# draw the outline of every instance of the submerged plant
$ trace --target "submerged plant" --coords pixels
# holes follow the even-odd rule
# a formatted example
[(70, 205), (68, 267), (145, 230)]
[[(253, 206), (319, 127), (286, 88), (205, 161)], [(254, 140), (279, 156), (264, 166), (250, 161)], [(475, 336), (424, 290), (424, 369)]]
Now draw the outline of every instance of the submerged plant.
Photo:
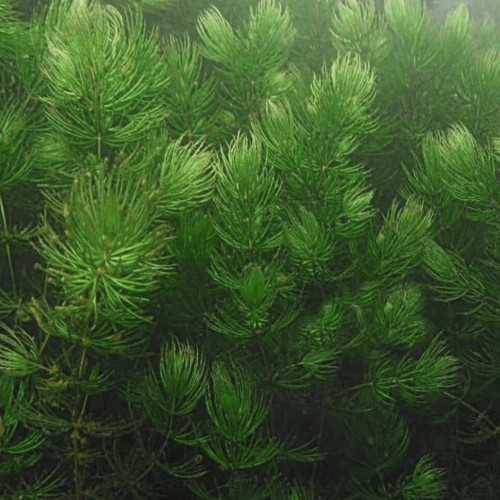
[[(0, 248), (4, 264), (0, 274), (0, 498), (88, 499), (165, 498), (308, 500), (315, 498), (495, 498), (498, 430), (498, 235), (498, 48), (470, 21), (464, 6), (451, 13), (442, 29), (433, 23), (423, 2), (351, 0), (223, 2), (182, 2), (184, 18), (198, 21), (166, 33), (152, 21), (159, 10), (177, 19), (181, 3), (148, 1), (109, 4), (95, 0), (56, 0), (23, 22), (11, 0), (0, 0)], [(316, 34), (319, 51), (304, 59)]]

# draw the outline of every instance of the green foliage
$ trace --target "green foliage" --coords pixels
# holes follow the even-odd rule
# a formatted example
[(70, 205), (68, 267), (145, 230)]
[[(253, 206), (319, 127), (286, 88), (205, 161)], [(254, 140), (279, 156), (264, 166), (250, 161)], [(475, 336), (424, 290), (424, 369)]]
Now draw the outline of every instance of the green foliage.
[(222, 365), (215, 365), (212, 372), (213, 390), (212, 397), (207, 400), (207, 407), (208, 413), (217, 431), (230, 441), (239, 441), (254, 433), (266, 417), (269, 410), (264, 401), (252, 394), (252, 389), (249, 377), (243, 371), (231, 370), (231, 375)]
[(23, 377), (36, 372), (39, 368), (39, 358), (40, 354), (36, 345), (32, 337), (22, 330), (14, 331), (4, 324), (1, 327), (7, 332), (0, 335), (0, 368), (5, 375), (12, 377)]
[(424, 214), (422, 205), (415, 200), (410, 199), (402, 210), (398, 210), (397, 206), (393, 204), (372, 246), (374, 261), (380, 263), (380, 276), (387, 276), (393, 273), (404, 275), (419, 264), (421, 256), (421, 247), (425, 242), (432, 220), (431, 213)]
[(159, 431), (165, 434), (168, 439), (173, 432), (171, 421), (174, 416), (182, 416), (191, 413), (203, 396), (207, 386), (206, 371), (204, 361), (200, 354), (188, 344), (183, 345), (175, 340), (162, 346), (161, 357), (159, 363), (159, 378), (151, 365), (139, 381), (131, 383), (127, 391), (127, 400), (142, 404), (150, 418)]
[(145, 138), (146, 134), (160, 124), (164, 113), (164, 106), (160, 95), (167, 90), (168, 74), (159, 53), (157, 32), (147, 33), (139, 9), (130, 9), (123, 15), (111, 6), (105, 7), (96, 2), (72, 2), (67, 0), (51, 4), (40, 23), (44, 26), (46, 34), (46, 46), (39, 48), (45, 52), (40, 69), (47, 83), (46, 93), (41, 97), (50, 131), (39, 144), (49, 165), (53, 155), (64, 165), (64, 171), (70, 169), (64, 151), (71, 151), (71, 157), (81, 152), (80, 159), (93, 152), (99, 159), (109, 156), (114, 149), (121, 148)]
[(333, 44), (336, 50), (340, 54), (354, 53), (360, 55), (369, 62), (374, 63), (380, 62), (386, 54), (385, 46), (386, 42), (383, 29), (376, 14), (376, 8), (375, 4), (372, 0), (362, 3), (355, 0), (349, 0), (340, 4), (334, 13), (331, 33), (333, 37)]
[(244, 469), (256, 467), (270, 461), (277, 454), (280, 445), (278, 441), (266, 439), (258, 430), (261, 426), (269, 411), (268, 404), (252, 390), (251, 380), (246, 372), (231, 366), (231, 371), (222, 365), (215, 364), (212, 369), (212, 392), (207, 401), (207, 411), (213, 425), (215, 434), (203, 442), (202, 446), (207, 455), (224, 469)]
[(391, 393), (393, 388), (398, 396), (408, 403), (414, 406), (421, 406), (427, 404), (435, 395), (443, 393), (446, 389), (456, 386), (458, 382), (458, 359), (445, 354), (444, 346), (441, 342), (434, 340), (418, 359), (414, 359), (406, 354), (395, 366), (387, 360), (382, 359), (373, 366), (370, 377), (373, 382), (374, 396), (382, 402), (395, 401)]
[(20, 108), (17, 99), (12, 98), (6, 101), (1, 101), (0, 124), (0, 162), (1, 166), (0, 175), (0, 189), (3, 194), (28, 177), (33, 169), (33, 158), (26, 149), (28, 139), (27, 120), (24, 109)]
[[(25, 467), (33, 465), (39, 458), (35, 452), (43, 443), (44, 439), (42, 435), (36, 432), (28, 434), (25, 438), (20, 440), (15, 438), (15, 434), (20, 422), (16, 417), (15, 404), (22, 404), (26, 399), (27, 395), (25, 391), (27, 389), (21, 384), (17, 384), (15, 380), (9, 374), (1, 375), (0, 382), (0, 408), (2, 409), (1, 428), (1, 446), (2, 462), (1, 472), (2, 476), (6, 476)], [(19, 455), (21, 459), (16, 465), (16, 460), (10, 460), (13, 455)]]
[(4, 264), (0, 270), (0, 498), (12, 499), (166, 498), (309, 500), (316, 498), (379, 499), (496, 498), (499, 426), (498, 343), (500, 258), (499, 189), (498, 39), (489, 26), (473, 25), (464, 6), (449, 15), (442, 28), (433, 23), (425, 2), (409, 0), (345, 0), (210, 2), (204, 0), (105, 2), (94, 0), (56, 0), (22, 23), (12, 0), (0, 0), (0, 251)]
[(352, 422), (347, 423), (347, 427), (356, 433), (353, 432), (355, 443), (360, 451), (356, 456), (354, 467), (359, 471), (358, 473), (360, 477), (369, 477), (375, 474), (379, 474), (397, 464), (407, 451), (409, 446), (409, 430), (406, 424), (397, 413), (394, 409), (389, 409), (373, 416), (371, 424), (363, 429), (359, 428), (362, 419), (366, 425), (366, 418), (358, 418), (354, 417)]
[(175, 0), (135, 0), (135, 2), (138, 6), (146, 11), (151, 11), (155, 12), (159, 10), (162, 10), (170, 6)]
[(437, 499), (442, 497), (444, 490), (443, 480), (444, 478), (444, 471), (433, 466), (430, 457), (424, 456), (418, 462), (411, 476), (404, 479), (399, 487), (399, 495), (405, 500), (415, 500), (421, 498)]
[(159, 227), (153, 233), (149, 231), (151, 213), (145, 196), (132, 183), (121, 178), (114, 181), (113, 176), (104, 178), (101, 171), (98, 178), (83, 176), (76, 178), (69, 198), (64, 207), (65, 229), (66, 237), (62, 240), (47, 222), (44, 235), (40, 242), (40, 252), (48, 264), (47, 273), (61, 290), (64, 297), (93, 314), (94, 323), (98, 321), (98, 309), (104, 320), (127, 326), (145, 321), (140, 312), (145, 293), (151, 293), (157, 285), (159, 278), (168, 270), (163, 253), (165, 238), (165, 228)]
[(169, 128), (174, 136), (188, 135), (188, 139), (213, 135), (217, 120), (208, 114), (215, 111), (214, 101), (215, 89), (215, 82), (203, 77), (202, 70), (203, 61), (198, 47), (192, 43), (188, 37), (180, 39), (171, 36), (165, 45), (164, 52), (164, 59), (170, 71), (169, 85), (172, 90), (165, 96), (168, 113), (166, 120)]
[(422, 317), (423, 297), (420, 289), (413, 284), (411, 285), (401, 286), (392, 291), (382, 307), (378, 309), (375, 321), (375, 330), (379, 334), (376, 340), (377, 344), (397, 345), (402, 344), (410, 348), (421, 341), (425, 337), (427, 330), (427, 325)]
[(203, 360), (195, 350), (189, 346), (182, 346), (173, 344), (170, 346), (164, 345), (160, 362), (160, 377), (164, 388), (171, 403), (168, 410), (170, 414), (181, 415), (190, 413), (204, 394), (206, 382), (205, 369)]
[(290, 77), (283, 69), (288, 58), (295, 31), (292, 26), (287, 10), (282, 8), (273, 0), (263, 0), (256, 8), (251, 10), (250, 18), (244, 30), (235, 30), (215, 7), (204, 12), (198, 19), (197, 30), (202, 43), (201, 52), (204, 57), (218, 64), (217, 75), (224, 81), (221, 97), (229, 102), (226, 109), (228, 126), (232, 129), (243, 126), (253, 117), (260, 115), (260, 109), (267, 100), (277, 100), (289, 92), (292, 83)]

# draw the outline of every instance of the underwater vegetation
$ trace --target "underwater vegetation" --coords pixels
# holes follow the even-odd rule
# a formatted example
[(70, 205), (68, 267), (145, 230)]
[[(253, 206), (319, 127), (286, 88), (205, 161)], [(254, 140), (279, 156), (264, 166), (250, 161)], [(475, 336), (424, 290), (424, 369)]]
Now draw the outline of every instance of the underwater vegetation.
[(53, 0), (30, 10), (12, 0), (0, 0), (0, 499), (204, 499), (208, 500), (421, 499), (496, 499), (500, 490), (499, 455), (500, 190), (498, 181), (500, 144), (500, 43), (494, 23), (473, 21), (464, 5), (449, 14), (442, 26), (432, 21), (426, 2), (398, 0), (127, 1)]

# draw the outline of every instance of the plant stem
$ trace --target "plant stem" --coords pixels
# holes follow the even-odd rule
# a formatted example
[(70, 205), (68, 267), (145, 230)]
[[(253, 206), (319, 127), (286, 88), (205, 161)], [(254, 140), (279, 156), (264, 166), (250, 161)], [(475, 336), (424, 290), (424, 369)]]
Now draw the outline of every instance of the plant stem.
[(14, 270), (11, 253), (10, 245), (8, 240), (9, 236), (9, 232), (7, 222), (2, 194), (0, 192), (0, 207), (2, 219), (4, 230), (4, 234), (6, 241), (6, 247), (8, 264), (11, 278), (12, 285), (12, 289), (16, 298), (17, 296), (17, 289), (15, 275)]
[(80, 464), (81, 438), (80, 433), (81, 425), (87, 402), (87, 395), (84, 396), (84, 400), (82, 403), (82, 395), (81, 384), (87, 363), (87, 347), (83, 345), (76, 377), (76, 394), (72, 417), (73, 431), (70, 437), (71, 437), (73, 456), (73, 475), (75, 490), (75, 499), (80, 500), (83, 496), (83, 481)]

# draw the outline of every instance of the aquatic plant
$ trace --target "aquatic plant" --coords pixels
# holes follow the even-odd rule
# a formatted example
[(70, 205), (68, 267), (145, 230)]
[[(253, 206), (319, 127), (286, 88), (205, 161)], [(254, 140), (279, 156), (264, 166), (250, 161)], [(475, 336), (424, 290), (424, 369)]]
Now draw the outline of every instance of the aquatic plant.
[(193, 25), (163, 25), (154, 12), (180, 15), (178, 2), (140, 1), (115, 6), (93, 0), (57, 0), (24, 21), (12, 0), (0, 0), (0, 247), (4, 264), (0, 270), (0, 498), (110, 498), (297, 499), (332, 498), (387, 499), (496, 498), (498, 451), (498, 249), (499, 49), (459, 7), (441, 29), (432, 22), (423, 1), (386, 0), (382, 9), (372, 1), (335, 1), (185, 2), (183, 14)]

